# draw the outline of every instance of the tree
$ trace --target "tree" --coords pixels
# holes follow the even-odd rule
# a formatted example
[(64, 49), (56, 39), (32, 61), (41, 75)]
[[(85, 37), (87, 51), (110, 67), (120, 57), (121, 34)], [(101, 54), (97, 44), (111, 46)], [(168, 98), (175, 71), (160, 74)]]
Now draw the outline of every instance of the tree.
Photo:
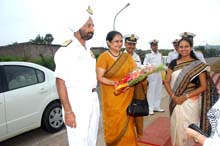
[(44, 44), (44, 38), (39, 35), (41, 34), (38, 34), (35, 39), (32, 39), (29, 41), (35, 43), (40, 44)]
[(51, 44), (54, 39), (52, 35), (52, 34), (49, 33), (44, 36), (46, 37), (40, 36), (40, 34), (37, 35), (35, 39), (32, 40), (31, 38), (30, 42), (31, 42), (39, 44)]
[(46, 34), (44, 38), (44, 43), (47, 44), (51, 44), (54, 39), (52, 35), (53, 34), (48, 33), (50, 34)]

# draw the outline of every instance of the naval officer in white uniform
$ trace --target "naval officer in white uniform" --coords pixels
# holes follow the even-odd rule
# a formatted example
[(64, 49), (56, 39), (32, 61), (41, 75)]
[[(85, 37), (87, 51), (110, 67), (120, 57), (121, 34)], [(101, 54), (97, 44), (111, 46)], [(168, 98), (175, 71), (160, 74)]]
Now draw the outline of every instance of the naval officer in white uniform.
[[(155, 113), (153, 112), (164, 112), (164, 108), (163, 110), (160, 106), (161, 101), (161, 97), (162, 83), (162, 77), (161, 72), (157, 72), (150, 75), (149, 75), (147, 79), (149, 84), (148, 85), (147, 95), (149, 107), (149, 114), (152, 115)], [(150, 54), (146, 54), (145, 57), (143, 64), (145, 65), (147, 64), (158, 65), (162, 64), (162, 56), (160, 52), (158, 50), (158, 40), (154, 39), (155, 40), (150, 41), (151, 52)]]
[(73, 21), (70, 26), (73, 30), (72, 34), (72, 38), (64, 43), (63, 47), (58, 50), (55, 55), (55, 61), (56, 67), (55, 71), (57, 87), (60, 99), (62, 104), (63, 110), (63, 115), (67, 130), (67, 134), (68, 138), (69, 146), (96, 146), (96, 142), (97, 138), (99, 123), (100, 109), (98, 97), (96, 90), (97, 83), (96, 76), (96, 60), (94, 56), (86, 45), (86, 41), (93, 37), (94, 29), (94, 25), (92, 17), (93, 13), (92, 8), (84, 5), (87, 4), (80, 1), (80, 5), (73, 6), (72, 10), (73, 14), (73, 18), (67, 18)]

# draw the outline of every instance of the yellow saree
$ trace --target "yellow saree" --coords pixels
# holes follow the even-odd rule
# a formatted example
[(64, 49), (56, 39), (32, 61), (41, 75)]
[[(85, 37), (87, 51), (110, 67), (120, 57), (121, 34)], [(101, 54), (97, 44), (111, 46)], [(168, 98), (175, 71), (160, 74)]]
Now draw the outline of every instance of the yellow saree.
[[(100, 84), (101, 95), (102, 111), (103, 117), (104, 133), (106, 144), (108, 146), (135, 146), (137, 145), (135, 132), (134, 125), (134, 121), (133, 117), (128, 117), (127, 114), (126, 110), (128, 106), (132, 99), (134, 89), (132, 87), (130, 88), (125, 92), (118, 95), (114, 95), (114, 87), (112, 86), (107, 85), (103, 84)], [(116, 60), (114, 60), (107, 52), (103, 52), (98, 58), (96, 67), (105, 69), (106, 71), (105, 77), (110, 79), (114, 81), (117, 81), (124, 77), (124, 76), (130, 72), (136, 67), (136, 63), (134, 62), (132, 57), (126, 53), (124, 53)]]

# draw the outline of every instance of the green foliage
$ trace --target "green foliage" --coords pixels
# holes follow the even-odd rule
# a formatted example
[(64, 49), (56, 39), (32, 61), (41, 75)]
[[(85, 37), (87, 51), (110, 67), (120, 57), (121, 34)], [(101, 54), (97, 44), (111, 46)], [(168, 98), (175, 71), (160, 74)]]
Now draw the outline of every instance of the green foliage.
[(164, 49), (160, 49), (159, 51), (162, 55), (163, 56), (168, 56), (168, 53), (173, 50)]
[(32, 39), (29, 41), (37, 44), (44, 44), (44, 39), (41, 35), (40, 37), (40, 34), (38, 34), (35, 39), (32, 40)]
[(203, 51), (204, 57), (208, 58), (209, 57), (218, 57), (220, 54), (220, 50), (218, 49), (206, 49)]
[(0, 62), (7, 61), (24, 61), (24, 58), (20, 58), (11, 56), (3, 56), (5, 57), (0, 57)]
[(53, 57), (45, 57), (41, 54), (40, 53), (40, 58), (36, 59), (31, 59), (28, 57), (21, 57), (17, 58), (19, 57), (8, 56), (4, 57), (0, 57), (0, 62), (7, 61), (22, 61), (35, 63), (43, 66), (49, 69), (54, 71), (55, 69), (55, 63)]
[(54, 39), (52, 35), (52, 34), (49, 33), (44, 36), (46, 37), (40, 36), (40, 34), (37, 35), (35, 39), (32, 39), (29, 41), (37, 44), (51, 44)]
[(43, 66), (49, 69), (54, 71), (55, 69), (55, 63), (53, 57), (45, 57), (41, 54), (40, 53), (40, 58), (32, 61), (32, 62)]
[(51, 44), (54, 39), (52, 35), (53, 34), (46, 34), (44, 38), (44, 43), (47, 44)]

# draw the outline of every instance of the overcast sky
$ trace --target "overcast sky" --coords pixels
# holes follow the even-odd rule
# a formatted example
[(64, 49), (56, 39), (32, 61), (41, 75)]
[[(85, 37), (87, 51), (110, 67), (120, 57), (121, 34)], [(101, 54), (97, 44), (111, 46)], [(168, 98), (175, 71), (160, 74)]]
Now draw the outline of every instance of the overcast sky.
[[(113, 20), (118, 11), (124, 7), (127, 3), (131, 4), (119, 14), (115, 22), (115, 28), (124, 35), (128, 33), (133, 33), (141, 37), (138, 41), (137, 48), (142, 49), (149, 49), (149, 41), (153, 39), (159, 39), (159, 48), (173, 48), (171, 43), (174, 39), (179, 38), (179, 33), (186, 31), (192, 32), (196, 34), (195, 41), (195, 45), (203, 45), (207, 43), (211, 45), (220, 45), (220, 0), (91, 0), (93, 3), (93, 9), (95, 17), (95, 34), (93, 39), (88, 42), (89, 46), (99, 47), (102, 46), (106, 47), (105, 39), (107, 33), (113, 29)], [(64, 19), (68, 18), (71, 19), (71, 5), (75, 5), (82, 1), (80, 0), (0, 0), (0, 46), (10, 44), (16, 42), (25, 42), (35, 38), (39, 33), (42, 37), (47, 33), (51, 33), (55, 39), (54, 39), (53, 44), (61, 44), (71, 36), (66, 35), (67, 24)]]

